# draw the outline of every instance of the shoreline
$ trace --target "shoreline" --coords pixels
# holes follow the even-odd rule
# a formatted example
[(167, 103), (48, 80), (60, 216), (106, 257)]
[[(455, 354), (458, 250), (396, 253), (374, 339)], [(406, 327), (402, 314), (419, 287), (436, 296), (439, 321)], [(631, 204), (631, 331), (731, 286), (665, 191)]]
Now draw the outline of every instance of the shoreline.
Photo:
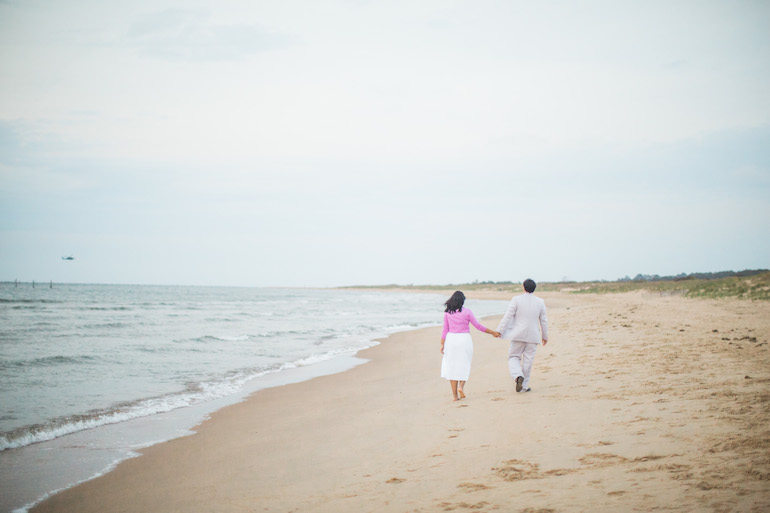
[[(312, 364), (286, 368), (254, 378), (236, 393), (164, 412), (108, 423), (59, 436), (54, 438), (3, 451), (3, 464), (0, 470), (0, 512), (23, 512), (64, 491), (109, 473), (124, 461), (139, 456), (142, 450), (148, 447), (193, 434), (199, 425), (220, 409), (245, 400), (251, 395), (260, 390), (312, 379), (319, 376), (339, 373), (366, 362), (350, 351)], [(369, 340), (368, 347), (380, 344), (386, 335), (380, 334)], [(416, 329), (420, 327), (400, 327), (391, 329), (390, 334)]]
[[(477, 510), (523, 511), (527, 508), (573, 511), (646, 508), (708, 510), (722, 504), (745, 510), (770, 506), (766, 483), (770, 474), (767, 401), (770, 378), (767, 340), (770, 312), (766, 305), (734, 300), (708, 301), (635, 294), (594, 297), (544, 293), (552, 329), (551, 343), (537, 352), (531, 393), (516, 395), (506, 371), (507, 344), (474, 331), (474, 367), (463, 402), (451, 403), (448, 384), (439, 378), (438, 326), (396, 333), (355, 355), (370, 361), (343, 372), (253, 393), (246, 400), (219, 410), (195, 428), (195, 434), (142, 449), (142, 457), (124, 461), (114, 471), (53, 496), (30, 511), (429, 511), (471, 507)], [(498, 316), (482, 321), (492, 327)]]
[[(294, 367), (255, 378), (237, 393), (212, 400), (164, 412), (82, 430), (45, 441), (7, 450), (5, 469), (0, 471), (1, 490), (3, 497), (0, 511), (23, 513), (57, 494), (107, 474), (126, 460), (140, 456), (143, 449), (195, 434), (195, 429), (222, 408), (247, 400), (249, 396), (261, 390), (309, 380), (321, 376), (344, 372), (367, 361), (352, 355), (343, 354), (310, 365)], [(29, 475), (17, 473), (18, 468), (23, 468), (36, 477), (42, 477), (55, 488), (41, 493), (42, 488), (30, 485), (27, 481)], [(23, 463), (31, 459), (35, 461), (34, 466)], [(72, 482), (72, 475), (78, 476), (77, 482)], [(99, 431), (98, 436), (94, 436), (95, 429)]]

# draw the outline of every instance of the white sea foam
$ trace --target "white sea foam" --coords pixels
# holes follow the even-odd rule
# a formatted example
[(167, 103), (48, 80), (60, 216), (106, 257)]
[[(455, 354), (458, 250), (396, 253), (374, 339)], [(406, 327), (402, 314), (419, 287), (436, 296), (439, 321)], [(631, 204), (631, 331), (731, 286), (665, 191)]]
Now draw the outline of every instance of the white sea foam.
[(249, 339), (249, 336), (247, 335), (230, 336), (224, 335), (218, 335), (216, 336), (209, 336), (212, 338), (217, 340), (226, 341), (244, 341)]

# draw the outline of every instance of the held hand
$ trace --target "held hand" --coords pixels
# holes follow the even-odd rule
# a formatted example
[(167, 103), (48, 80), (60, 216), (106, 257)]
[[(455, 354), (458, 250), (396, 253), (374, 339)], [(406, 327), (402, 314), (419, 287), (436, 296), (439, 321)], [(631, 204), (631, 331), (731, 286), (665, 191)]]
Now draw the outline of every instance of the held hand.
[(542, 339), (542, 345), (545, 346), (546, 346), (547, 342), (548, 342), (547, 339)]
[(497, 332), (498, 331), (493, 331), (493, 336), (496, 338), (501, 338), (501, 333)]

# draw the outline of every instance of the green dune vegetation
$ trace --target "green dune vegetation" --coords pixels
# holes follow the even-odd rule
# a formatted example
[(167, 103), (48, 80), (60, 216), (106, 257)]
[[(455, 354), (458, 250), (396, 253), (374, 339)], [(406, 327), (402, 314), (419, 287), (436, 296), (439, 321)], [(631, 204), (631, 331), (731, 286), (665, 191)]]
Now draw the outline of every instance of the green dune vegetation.
[[(662, 295), (678, 295), (696, 298), (738, 298), (756, 300), (770, 300), (770, 270), (762, 270), (730, 271), (715, 273), (696, 273), (662, 277), (658, 276), (638, 275), (634, 278), (626, 277), (616, 281), (601, 281), (579, 282), (570, 281), (556, 282), (538, 282), (538, 291), (557, 291), (580, 294), (622, 293), (640, 290), (660, 293)], [(486, 281), (481, 282), (441, 285), (388, 285), (372, 287), (348, 287), (356, 288), (393, 289), (393, 288), (438, 291), (462, 290), (467, 291), (508, 291), (517, 292), (521, 284), (512, 282), (498, 282)]]
[(747, 276), (728, 276), (716, 278), (687, 278), (671, 280), (627, 280), (611, 282), (591, 282), (575, 284), (558, 283), (550, 284), (543, 284), (543, 290), (557, 290), (572, 291), (578, 293), (619, 293), (640, 290), (646, 290), (664, 295), (679, 295), (698, 298), (737, 298), (757, 300), (770, 300), (770, 271), (765, 271), (760, 273)]

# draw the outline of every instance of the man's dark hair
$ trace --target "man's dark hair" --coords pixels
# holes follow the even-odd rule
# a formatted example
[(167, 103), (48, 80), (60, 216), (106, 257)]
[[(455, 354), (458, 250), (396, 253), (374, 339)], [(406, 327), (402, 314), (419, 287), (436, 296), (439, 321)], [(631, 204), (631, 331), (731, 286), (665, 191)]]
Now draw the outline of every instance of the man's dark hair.
[(526, 292), (530, 293), (534, 292), (536, 288), (536, 284), (534, 280), (530, 279), (526, 279), (523, 283), (523, 286)]

